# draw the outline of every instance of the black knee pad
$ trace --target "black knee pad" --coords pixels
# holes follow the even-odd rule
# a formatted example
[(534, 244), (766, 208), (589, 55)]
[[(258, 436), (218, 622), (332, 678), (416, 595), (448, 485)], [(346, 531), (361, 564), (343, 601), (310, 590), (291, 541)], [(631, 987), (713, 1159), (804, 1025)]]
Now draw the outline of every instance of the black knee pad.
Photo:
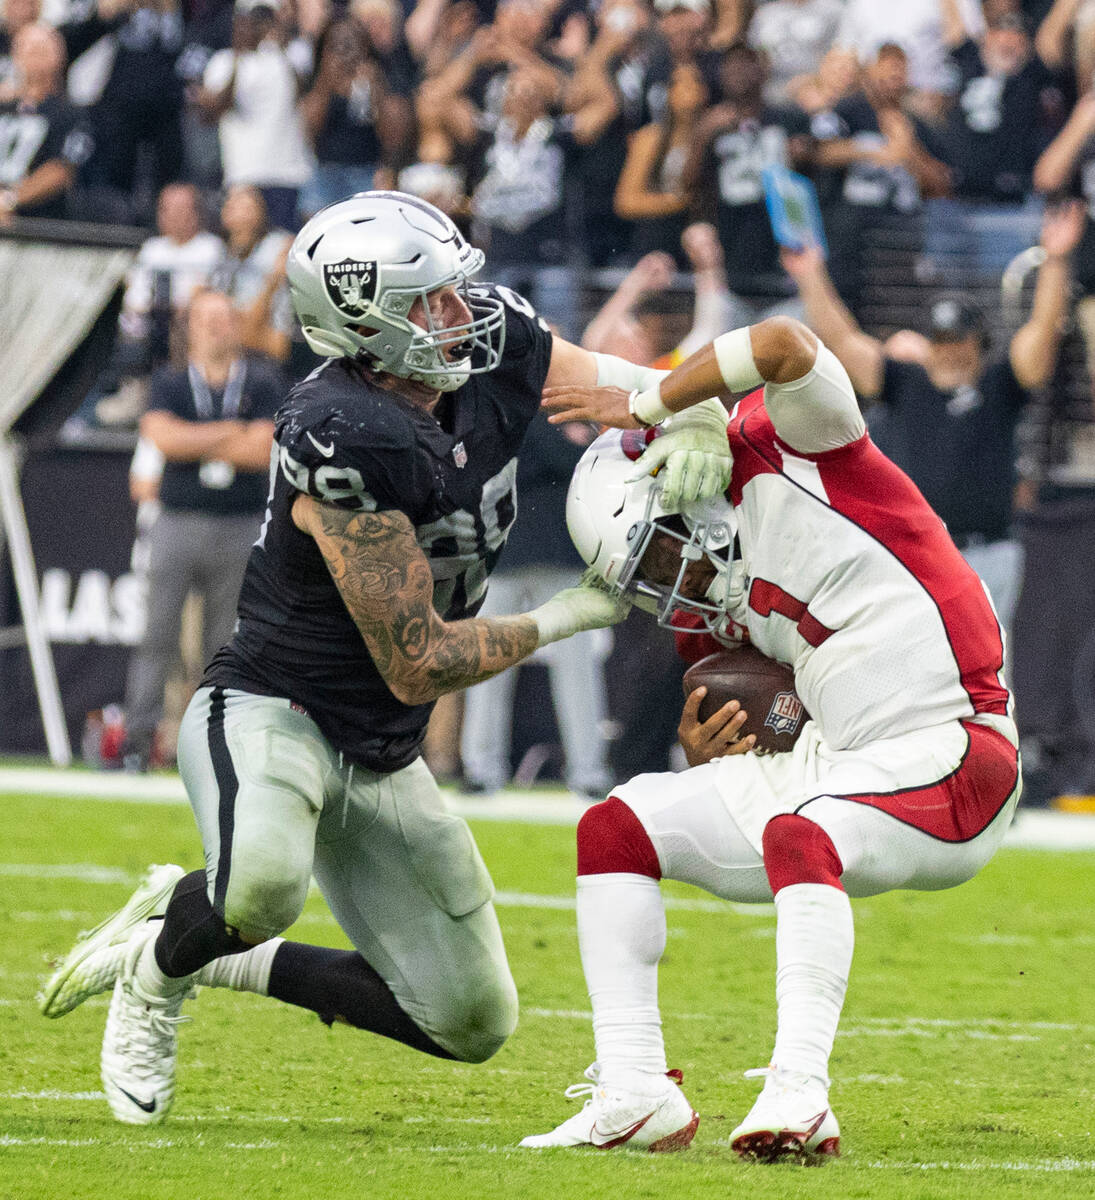
[(223, 918), (216, 913), (208, 898), (206, 874), (203, 869), (185, 875), (177, 885), (165, 915), (163, 928), (155, 943), (155, 954), (157, 963), (166, 976), (180, 978), (194, 973), (216, 958), (244, 952), (252, 947), (240, 938), (236, 932), (225, 925)]

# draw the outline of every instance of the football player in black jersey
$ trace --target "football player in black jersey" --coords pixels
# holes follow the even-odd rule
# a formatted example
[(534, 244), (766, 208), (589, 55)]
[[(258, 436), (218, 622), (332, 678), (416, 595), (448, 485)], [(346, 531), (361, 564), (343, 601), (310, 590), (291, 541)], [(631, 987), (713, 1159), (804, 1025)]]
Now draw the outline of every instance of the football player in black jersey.
[[(174, 1093), (175, 1028), (183, 1000), (195, 983), (263, 993), (447, 1058), (481, 1062), (497, 1051), (516, 1025), (517, 1000), (493, 906), (491, 880), (465, 822), (449, 814), (419, 752), (433, 700), (515, 665), (546, 643), (621, 620), (627, 609), (602, 585), (586, 579), (527, 614), (487, 619), (475, 617), (516, 511), (515, 458), (546, 384), (613, 384), (636, 391), (664, 375), (554, 338), (523, 298), (503, 287), (469, 283), (484, 259), (432, 205), (401, 193), (370, 192), (323, 209), (298, 234), (287, 262), (294, 305), (309, 345), (328, 360), (293, 390), (277, 416), (269, 505), (243, 581), (236, 634), (211, 662), (179, 730), (179, 767), (201, 832), (206, 869), (154, 868), (125, 908), (77, 944), (46, 986), (41, 1007), (51, 1017), (69, 1011), (93, 993), (115, 987), (102, 1052), (102, 1079), (113, 1114), (122, 1121), (151, 1124), (164, 1118)], [(725, 409), (711, 400), (653, 441), (639, 469), (664, 471), (665, 488), (684, 502), (728, 473)], [(302, 911), (312, 873), (355, 951), (311, 947), (280, 938)]]

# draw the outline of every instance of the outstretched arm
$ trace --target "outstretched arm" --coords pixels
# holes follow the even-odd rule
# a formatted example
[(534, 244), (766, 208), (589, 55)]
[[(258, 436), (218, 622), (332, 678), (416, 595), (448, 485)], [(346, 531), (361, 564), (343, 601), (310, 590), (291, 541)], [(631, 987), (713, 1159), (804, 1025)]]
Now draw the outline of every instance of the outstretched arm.
[[(726, 436), (727, 411), (711, 393), (701, 403), (667, 423), (662, 436), (655, 439), (636, 463), (635, 479), (647, 474), (660, 475), (662, 503), (669, 509), (721, 492), (729, 483), (731, 463)], [(544, 393), (545, 401), (549, 394), (603, 391), (627, 395), (655, 388), (667, 372), (645, 367), (615, 356), (591, 352), (555, 337)]]
[(1009, 349), (1009, 360), (1017, 381), (1027, 390), (1045, 386), (1053, 374), (1071, 298), (1070, 259), (1084, 232), (1086, 211), (1081, 201), (1072, 201), (1062, 207), (1048, 210), (1044, 219), (1040, 243), (1047, 256), (1039, 268), (1030, 315), (1027, 321), (1013, 336)]
[(857, 393), (866, 399), (874, 399), (881, 393), (884, 375), (885, 357), (881, 342), (864, 332), (838, 295), (820, 252), (815, 246), (799, 251), (783, 250), (780, 255), (783, 266), (795, 281), (804, 304), (807, 324), (841, 361), (847, 370)]
[(1066, 187), (1075, 173), (1080, 159), (1095, 130), (1095, 94), (1088, 92), (1079, 99), (1064, 126), (1038, 159), (1033, 169), (1033, 182), (1036, 190), (1043, 193), (1054, 193)]
[(847, 372), (838, 360), (804, 324), (788, 317), (773, 317), (749, 327), (743, 327), (723, 334), (693, 355), (652, 388), (628, 394), (616, 387), (545, 389), (544, 405), (553, 411), (552, 421), (589, 419), (620, 428), (639, 428), (660, 422), (713, 396), (739, 395), (764, 385), (766, 407), (780, 437), (794, 448), (811, 454), (844, 445), (861, 436), (865, 428)]
[[(781, 382), (797, 379), (811, 370), (818, 341), (806, 326), (788, 317), (774, 317), (755, 325), (725, 333), (689, 357), (665, 377), (636, 394), (618, 386), (604, 386), (604, 376), (599, 381), (603, 386), (591, 386), (588, 377), (565, 382), (549, 373), (543, 404), (552, 411), (551, 421), (588, 420), (619, 428), (641, 428), (660, 422), (711, 397), (722, 397), (755, 389), (766, 381)], [(720, 354), (724, 354), (731, 338), (735, 346), (748, 346), (750, 361), (756, 364), (727, 377), (720, 368)]]
[(428, 561), (417, 543), (411, 521), (401, 512), (356, 512), (324, 504), (303, 493), (296, 497), (291, 515), (296, 526), (314, 538), (340, 594), (386, 684), (399, 701), (409, 705), (428, 703), (449, 692), (473, 685), (525, 659), (540, 646), (582, 630), (609, 626), (625, 616), (629, 604), (590, 585), (565, 590), (532, 612), (510, 616), (445, 622), (433, 607), (433, 580)]

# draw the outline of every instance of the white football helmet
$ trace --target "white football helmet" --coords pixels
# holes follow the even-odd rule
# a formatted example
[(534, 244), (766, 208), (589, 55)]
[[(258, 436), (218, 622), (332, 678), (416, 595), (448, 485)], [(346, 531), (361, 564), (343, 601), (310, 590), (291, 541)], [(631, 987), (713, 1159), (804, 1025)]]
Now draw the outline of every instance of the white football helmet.
[[(635, 470), (635, 463), (646, 447), (647, 431), (607, 430), (590, 445), (574, 470), (567, 497), (567, 525), (580, 556), (611, 585), (630, 596), (636, 606), (657, 616), (659, 625), (672, 627), (677, 632), (709, 632), (723, 640), (737, 640), (729, 631), (734, 622), (728, 606), (740, 590), (740, 563), (734, 564), (737, 520), (731, 503), (721, 496), (687, 505), (681, 510), (668, 510), (661, 504), (659, 479), (649, 475), (628, 483)], [(661, 530), (680, 542), (681, 567), (673, 585), (654, 584), (638, 576), (638, 568), (655, 532)], [(685, 596), (680, 591), (687, 565), (705, 556), (717, 572), (702, 601)], [(691, 631), (670, 624), (674, 612), (688, 612), (700, 618), (700, 627)]]
[[(466, 284), (484, 265), (484, 253), (468, 244), (449, 217), (424, 200), (401, 192), (366, 191), (324, 208), (308, 221), (294, 240), (286, 265), (293, 306), (309, 346), (322, 357), (351, 357), (379, 370), (444, 391), (460, 388), (470, 374), (492, 371), (500, 361), (504, 337), (504, 305), (497, 297), (470, 294)], [(472, 313), (472, 321), (453, 326), (435, 326), (425, 296), (449, 284), (456, 288)], [(410, 321), (407, 315), (418, 297), (424, 300), (425, 328)]]

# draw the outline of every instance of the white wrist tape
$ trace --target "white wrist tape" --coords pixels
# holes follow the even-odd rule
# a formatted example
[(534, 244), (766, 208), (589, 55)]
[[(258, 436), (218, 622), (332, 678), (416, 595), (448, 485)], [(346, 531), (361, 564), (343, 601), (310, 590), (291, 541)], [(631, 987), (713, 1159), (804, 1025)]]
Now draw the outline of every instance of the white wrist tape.
[(753, 355), (749, 327), (742, 327), (720, 335), (714, 339), (713, 346), (722, 378), (730, 391), (737, 393), (751, 391), (763, 384), (764, 380), (757, 369)]
[(648, 427), (658, 424), (672, 415), (672, 411), (663, 404), (660, 397), (660, 382), (642, 391), (634, 390), (629, 394), (628, 401), (629, 412), (641, 425)]

